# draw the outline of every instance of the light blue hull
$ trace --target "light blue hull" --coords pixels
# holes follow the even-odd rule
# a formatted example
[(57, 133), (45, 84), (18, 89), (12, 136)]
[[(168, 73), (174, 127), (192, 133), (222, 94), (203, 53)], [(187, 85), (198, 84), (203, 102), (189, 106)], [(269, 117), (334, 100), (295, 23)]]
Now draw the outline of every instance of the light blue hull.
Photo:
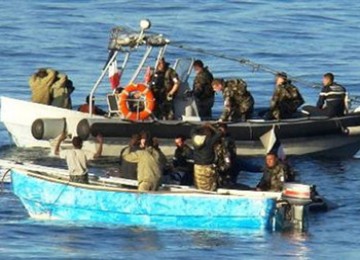
[(14, 192), (21, 200), (31, 217), (45, 219), (51, 219), (71, 221), (77, 221), (106, 224), (145, 226), (150, 226), (158, 228), (183, 229), (240, 229), (244, 228), (259, 229), (272, 229), (276, 204), (276, 200), (272, 198), (256, 198), (225, 195), (218, 195), (191, 193), (191, 194), (167, 192), (141, 193), (134, 191), (114, 189), (110, 190), (94, 185), (74, 185), (54, 179), (43, 179), (35, 174), (29, 174), (25, 171), (12, 169), (12, 188)]

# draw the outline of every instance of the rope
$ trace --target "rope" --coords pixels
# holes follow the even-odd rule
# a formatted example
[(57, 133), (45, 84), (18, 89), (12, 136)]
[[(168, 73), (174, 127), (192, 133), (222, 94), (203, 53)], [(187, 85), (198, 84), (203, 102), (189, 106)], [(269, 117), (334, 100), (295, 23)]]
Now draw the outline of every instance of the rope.
[[(245, 66), (251, 67), (253, 72), (262, 71), (270, 73), (276, 75), (279, 71), (266, 65), (260, 64), (243, 57), (233, 57), (220, 53), (216, 53), (199, 48), (196, 48), (183, 45), (179, 43), (171, 43), (172, 46), (188, 51), (193, 52), (199, 53), (219, 58), (223, 59), (237, 62)], [(298, 77), (291, 76), (287, 74), (288, 79), (301, 84), (305, 86), (313, 88), (318, 89), (322, 88), (322, 84), (310, 82), (302, 79)], [(360, 104), (360, 96), (354, 95), (350, 97), (350, 101), (354, 103)]]
[[(199, 48), (195, 48), (176, 43), (171, 43), (172, 46), (188, 51), (204, 54), (215, 57), (223, 59), (237, 62), (245, 66), (251, 67), (253, 72), (262, 71), (270, 73), (274, 75), (276, 75), (279, 71), (266, 65), (260, 64), (243, 57), (233, 57), (220, 53), (216, 53), (212, 52)], [(309, 87), (316, 88), (322, 88), (321, 84), (315, 83), (310, 82), (297, 77), (295, 77), (288, 75), (288, 79), (293, 80), (291, 81), (297, 82)]]
[(11, 170), (11, 168), (7, 169), (3, 176), (1, 180), (1, 191), (0, 192), (2, 193), (4, 189), (4, 181), (6, 176)]

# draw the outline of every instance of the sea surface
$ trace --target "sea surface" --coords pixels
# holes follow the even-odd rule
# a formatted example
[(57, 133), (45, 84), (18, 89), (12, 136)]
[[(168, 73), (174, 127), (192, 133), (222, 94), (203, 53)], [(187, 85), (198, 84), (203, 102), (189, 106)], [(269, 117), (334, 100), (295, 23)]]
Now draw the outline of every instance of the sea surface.
[[(297, 83), (308, 104), (316, 101), (319, 89), (313, 86), (320, 83), (323, 73), (333, 72), (338, 82), (344, 85), (353, 96), (360, 95), (359, 83), (360, 63), (360, 1), (306, 0), (299, 1), (267, 0), (228, 1), (202, 0), (145, 1), (45, 0), (14, 0), (0, 2), (0, 95), (28, 100), (30, 96), (30, 91), (27, 83), (29, 76), (41, 67), (52, 67), (67, 73), (74, 83), (73, 104), (78, 105), (82, 103), (99, 76), (106, 60), (109, 31), (113, 26), (124, 25), (137, 30), (140, 18), (149, 18), (152, 23), (151, 31), (162, 33), (175, 43), (234, 58), (245, 58), (274, 70), (286, 72), (297, 79)], [(86, 224), (57, 223), (31, 220), (20, 202), (7, 187), (0, 194), (0, 259), (34, 258), (97, 259), (313, 259), (360, 259), (360, 191), (360, 160), (356, 157), (345, 160), (329, 160), (309, 158), (291, 158), (291, 162), (303, 182), (316, 185), (319, 192), (339, 206), (335, 210), (310, 216), (310, 229), (306, 232), (239, 232), (181, 231), (103, 226), (90, 226)], [(273, 75), (256, 66), (252, 68), (229, 60), (169, 47), (167, 58), (172, 64), (178, 57), (200, 57), (217, 77), (244, 77), (255, 97), (257, 106), (268, 106), (273, 89)], [(62, 161), (45, 159), (48, 153), (34, 149), (29, 150), (16, 148), (12, 145), (4, 126), (0, 123), (0, 158), (10, 158), (26, 161), (44, 161), (56, 165), (64, 165)], [(242, 173), (240, 180), (253, 186), (262, 176), (258, 173)], [(105, 79), (96, 95), (101, 105), (101, 97), (110, 91), (109, 83)], [(216, 109), (220, 109), (221, 96), (218, 96)], [(129, 79), (129, 75), (124, 75), (122, 83)]]

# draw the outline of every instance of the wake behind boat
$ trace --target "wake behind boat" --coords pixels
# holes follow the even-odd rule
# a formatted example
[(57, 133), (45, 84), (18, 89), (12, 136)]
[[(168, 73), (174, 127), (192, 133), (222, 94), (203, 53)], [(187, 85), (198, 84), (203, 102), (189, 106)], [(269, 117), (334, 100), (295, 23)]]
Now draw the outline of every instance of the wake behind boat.
[[(90, 91), (89, 98), (91, 100), (108, 70), (121, 54), (123, 62), (120, 69), (123, 75), (128, 69), (128, 64), (131, 55), (143, 49), (144, 54), (135, 71), (131, 74), (131, 78), (124, 92), (119, 94), (114, 91), (107, 96), (108, 113), (106, 117), (94, 115), (92, 111), (93, 105), (90, 101), (90, 112), (86, 113), (14, 99), (6, 97), (1, 97), (1, 119), (15, 144), (20, 147), (51, 147), (54, 139), (64, 130), (68, 131), (69, 137), (80, 136), (84, 141), (84, 149), (95, 151), (94, 137), (100, 133), (105, 137), (103, 156), (118, 156), (121, 144), (126, 144), (131, 134), (143, 130), (152, 132), (160, 140), (164, 153), (168, 155), (173, 153), (172, 139), (179, 133), (189, 137), (192, 129), (202, 124), (193, 97), (187, 95), (189, 88), (188, 79), (192, 70), (193, 58), (178, 58), (173, 66), (180, 78), (181, 84), (177, 95), (174, 99), (175, 115), (176, 120), (161, 120), (151, 117), (151, 111), (153, 102), (147, 85), (141, 77), (141, 73), (151, 66), (147, 62), (153, 51), (157, 50), (155, 67), (165, 54), (167, 46), (171, 44), (170, 40), (160, 34), (147, 33), (148, 27), (143, 26), (140, 32), (135, 32), (122, 27), (117, 27), (112, 30), (109, 47), (110, 55), (105, 67), (96, 83)], [(354, 109), (344, 116), (331, 118), (307, 116), (299, 113), (294, 118), (279, 120), (264, 120), (256, 110), (252, 117), (244, 122), (229, 122), (229, 132), (235, 140), (237, 145), (237, 155), (242, 156), (262, 156), (266, 152), (258, 138), (274, 127), (277, 137), (281, 139), (286, 155), (318, 155), (330, 157), (351, 157), (360, 149), (360, 116), (359, 109)], [(134, 106), (134, 98), (129, 96), (131, 92), (138, 92), (142, 95), (138, 104)], [(139, 103), (146, 107), (140, 109)]]

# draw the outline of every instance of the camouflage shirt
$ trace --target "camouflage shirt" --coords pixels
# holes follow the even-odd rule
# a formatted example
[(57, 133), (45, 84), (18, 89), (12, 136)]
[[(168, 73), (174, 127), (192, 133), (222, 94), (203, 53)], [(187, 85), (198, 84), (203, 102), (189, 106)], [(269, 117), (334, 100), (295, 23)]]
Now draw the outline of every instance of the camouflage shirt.
[(276, 86), (271, 102), (270, 108), (273, 113), (273, 118), (279, 119), (284, 117), (289, 116), (295, 112), (304, 102), (304, 100), (296, 86), (292, 85), (290, 81), (283, 84)]
[(202, 100), (215, 97), (214, 96), (214, 92), (212, 86), (213, 76), (209, 71), (207, 67), (197, 74), (194, 80), (193, 87), (193, 89), (194, 95), (197, 99)]
[(293, 181), (294, 174), (292, 170), (289, 165), (284, 164), (280, 162), (278, 162), (276, 166), (272, 168), (265, 167), (262, 179), (260, 181), (257, 187), (264, 191), (281, 191), (283, 187), (283, 183), (286, 181)]
[(245, 81), (241, 79), (234, 79), (226, 81), (225, 80), (223, 92), (224, 102), (224, 109), (222, 114), (221, 119), (225, 121), (232, 120), (236, 120), (240, 118), (245, 114), (247, 118), (251, 114), (254, 106), (254, 100), (251, 94), (247, 90), (247, 85)]

